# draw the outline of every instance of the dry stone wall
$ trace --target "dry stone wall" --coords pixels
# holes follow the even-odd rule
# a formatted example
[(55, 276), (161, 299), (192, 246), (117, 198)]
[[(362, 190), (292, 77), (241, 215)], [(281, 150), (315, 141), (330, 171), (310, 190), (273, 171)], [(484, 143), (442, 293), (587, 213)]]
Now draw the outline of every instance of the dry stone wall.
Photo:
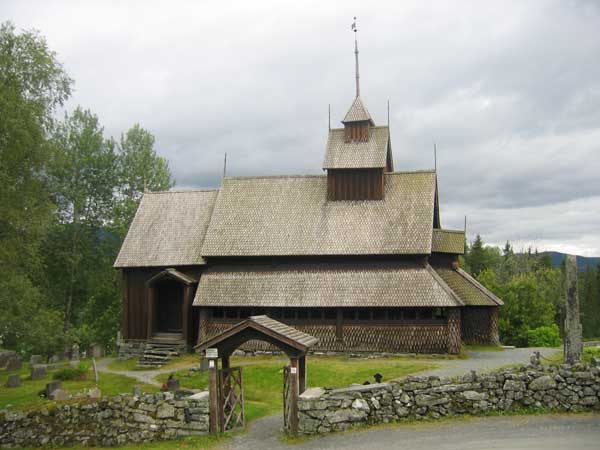
[(600, 368), (583, 365), (549, 367), (530, 365), (514, 369), (507, 369), (483, 375), (473, 372), (459, 379), (447, 379), (434, 376), (424, 377), (409, 377), (402, 381), (396, 382), (352, 386), (344, 389), (332, 389), (312, 388), (301, 394), (299, 402), (299, 429), (302, 434), (318, 434), (342, 430), (358, 424), (373, 424), (407, 420), (438, 419), (446, 416), (470, 414), (480, 415), (495, 411), (506, 411), (521, 408), (533, 408), (568, 411), (600, 409)]
[(191, 435), (199, 435), (208, 433), (209, 416), (208, 397), (207, 392), (180, 399), (170, 392), (137, 396), (124, 395), (105, 398), (92, 402), (65, 404), (33, 411), (0, 411), (0, 448), (11, 448), (49, 446), (60, 446), (73, 444), (110, 446), (128, 443), (140, 443)]

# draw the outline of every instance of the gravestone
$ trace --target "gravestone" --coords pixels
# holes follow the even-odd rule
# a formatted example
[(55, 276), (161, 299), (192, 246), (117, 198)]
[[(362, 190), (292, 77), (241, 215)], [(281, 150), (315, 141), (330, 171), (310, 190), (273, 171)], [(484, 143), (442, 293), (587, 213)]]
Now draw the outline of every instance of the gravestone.
[(179, 380), (175, 379), (172, 374), (170, 375), (167, 381), (166, 385), (167, 391), (175, 391), (179, 389), (180, 385)]
[(63, 389), (56, 389), (50, 394), (49, 399), (55, 401), (65, 401), (69, 399), (70, 397), (69, 392)]
[(89, 357), (96, 358), (101, 358), (105, 356), (105, 347), (101, 344), (93, 344), (88, 348), (88, 353)]
[(62, 385), (61, 381), (57, 380), (54, 380), (46, 384), (46, 386), (45, 393), (47, 398), (50, 398), (51, 394), (57, 389), (61, 389)]
[(15, 388), (20, 386), (21, 384), (20, 375), (18, 374), (10, 374), (8, 378), (7, 383), (7, 387), (10, 388)]
[(565, 328), (564, 351), (564, 356), (566, 364), (574, 364), (581, 361), (581, 356), (583, 351), (582, 334), (582, 326), (580, 322), (579, 307), (579, 301), (577, 287), (577, 281), (578, 271), (577, 267), (576, 256), (572, 255), (567, 255), (566, 260), (566, 309)]
[(141, 394), (141, 390), (139, 386), (134, 386), (133, 389), (133, 395), (137, 397), (139, 397)]
[(14, 351), (10, 351), (6, 350), (8, 351), (0, 351), (0, 368), (5, 367), (9, 362), (11, 360), (17, 356), (16, 352)]
[(78, 344), (76, 343), (74, 343), (71, 348), (71, 353), (70, 360), (73, 361), (79, 361), (80, 357), (80, 348)]
[(52, 356), (49, 361), (51, 365), (52, 364), (56, 364), (60, 362), (62, 358), (61, 357), (60, 355), (55, 355), (57, 354), (53, 355)]
[(22, 364), (22, 360), (20, 356), (19, 355), (15, 355), (14, 357), (9, 360), (7, 366), (6, 370), (9, 371), (14, 371), (21, 370), (23, 365)]
[(41, 364), (42, 362), (42, 356), (40, 355), (31, 355), (29, 363), (31, 365)]
[(46, 365), (39, 364), (37, 365), (31, 366), (31, 380), (37, 380), (42, 379), (46, 377)]
[(100, 399), (101, 397), (101, 392), (99, 388), (98, 387), (94, 387), (89, 390), (87, 396), (91, 399)]

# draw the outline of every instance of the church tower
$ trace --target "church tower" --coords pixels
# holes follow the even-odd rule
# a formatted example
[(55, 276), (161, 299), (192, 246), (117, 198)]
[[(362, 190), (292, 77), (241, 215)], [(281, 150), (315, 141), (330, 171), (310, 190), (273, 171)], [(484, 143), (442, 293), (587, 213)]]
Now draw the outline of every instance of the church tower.
[(376, 126), (360, 96), (360, 83), (358, 57), (358, 46), (356, 36), (357, 28), (353, 24), (353, 29), (355, 33), (355, 46), (356, 96), (350, 108), (342, 121), (344, 127), (329, 130), (325, 160), (322, 168), (327, 171), (328, 191), (328, 200), (336, 201), (347, 200), (383, 200), (385, 191), (385, 182), (384, 173), (393, 171), (390, 134), (388, 126)]

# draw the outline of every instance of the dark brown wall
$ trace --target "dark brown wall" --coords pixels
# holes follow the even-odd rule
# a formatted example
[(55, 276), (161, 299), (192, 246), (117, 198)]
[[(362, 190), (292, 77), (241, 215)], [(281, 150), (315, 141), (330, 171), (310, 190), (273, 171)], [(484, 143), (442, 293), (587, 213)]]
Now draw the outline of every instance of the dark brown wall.
[[(124, 339), (140, 339), (145, 340), (147, 336), (147, 325), (148, 315), (146, 293), (146, 282), (155, 275), (167, 267), (158, 267), (156, 268), (142, 268), (122, 269), (123, 277), (123, 320), (122, 331)], [(188, 266), (184, 267), (175, 267), (175, 269), (185, 274), (198, 278), (202, 271), (202, 267), (198, 266)]]
[(345, 142), (351, 142), (353, 141), (358, 142), (367, 142), (369, 139), (369, 131), (370, 129), (368, 120), (364, 122), (350, 123), (345, 125)]
[(378, 169), (330, 169), (327, 176), (328, 184), (328, 200), (379, 200), (383, 199), (384, 191), (384, 181), (383, 168)]

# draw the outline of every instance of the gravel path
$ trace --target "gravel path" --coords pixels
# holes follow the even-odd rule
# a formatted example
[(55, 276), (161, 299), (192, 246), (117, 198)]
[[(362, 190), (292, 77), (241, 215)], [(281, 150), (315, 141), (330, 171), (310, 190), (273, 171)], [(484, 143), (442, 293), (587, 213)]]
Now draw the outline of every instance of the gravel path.
[(446, 376), (451, 377), (469, 373), (472, 369), (480, 373), (491, 371), (502, 367), (528, 363), (533, 352), (539, 351), (543, 357), (556, 359), (555, 354), (562, 349), (540, 348), (519, 348), (517, 349), (507, 349), (503, 351), (476, 351), (468, 353), (470, 359), (455, 359), (435, 361), (441, 367), (429, 371), (419, 372), (419, 375), (429, 375)]
[(97, 368), (99, 372), (103, 372), (122, 375), (136, 379), (140, 382), (157, 386), (161, 386), (160, 382), (156, 380), (156, 377), (162, 374), (172, 372), (180, 369), (166, 369), (144, 370), (115, 370), (108, 367), (109, 364), (117, 358), (105, 358), (97, 362)]

